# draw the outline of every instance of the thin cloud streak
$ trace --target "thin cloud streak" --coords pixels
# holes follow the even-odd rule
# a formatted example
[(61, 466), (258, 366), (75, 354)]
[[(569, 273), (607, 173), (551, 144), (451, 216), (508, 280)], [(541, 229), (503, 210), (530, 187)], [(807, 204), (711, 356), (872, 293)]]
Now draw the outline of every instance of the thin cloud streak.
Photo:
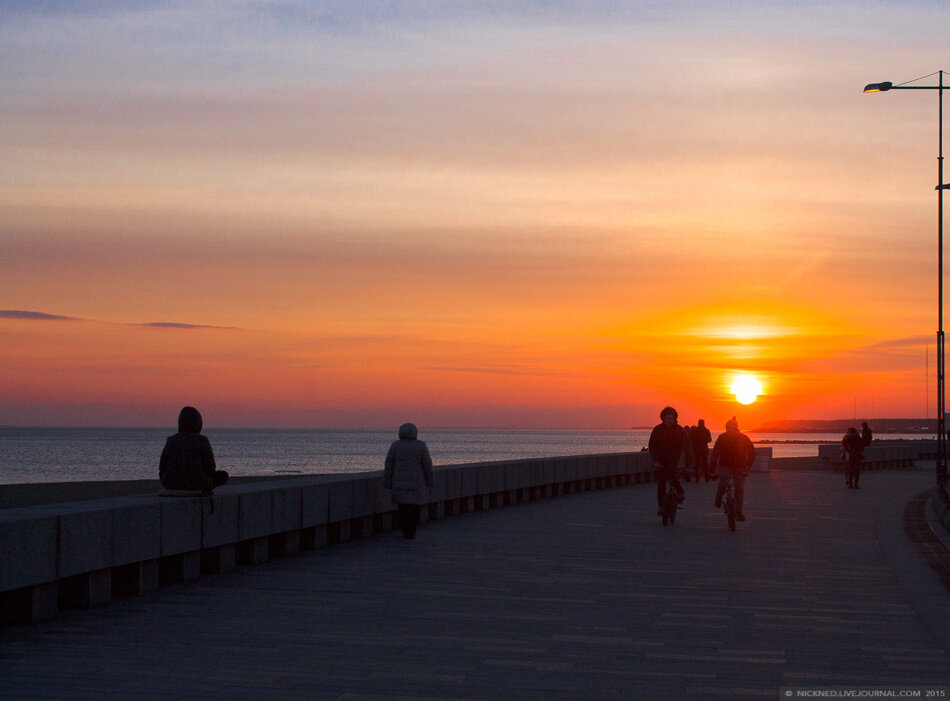
[(201, 324), (193, 324), (177, 322), (149, 322), (140, 324), (132, 324), (135, 326), (139, 326), (152, 328), (171, 329), (206, 329), (229, 330), (238, 330), (240, 327), (228, 326), (221, 326)]
[(921, 347), (927, 346), (931, 344), (935, 344), (935, 338), (932, 336), (915, 336), (905, 338), (893, 339), (866, 346), (867, 350), (894, 348)]
[(433, 371), (456, 373), (470, 373), (496, 375), (530, 377), (550, 377), (559, 378), (590, 379), (598, 376), (590, 373), (581, 373), (543, 369), (525, 368), (475, 366), (471, 367), (431, 366), (422, 369)]
[(83, 319), (75, 317), (51, 314), (33, 311), (17, 310), (0, 310), (0, 318), (11, 319), (29, 320), (50, 321), (78, 321)]
[[(35, 321), (82, 321), (98, 323), (116, 323), (118, 322), (102, 321), (92, 319), (24, 310), (0, 310), (0, 319)], [(147, 322), (143, 323), (124, 323), (123, 326), (156, 328), (163, 329), (205, 329), (228, 330), (240, 330), (240, 327), (203, 324), (196, 324), (180, 322)]]

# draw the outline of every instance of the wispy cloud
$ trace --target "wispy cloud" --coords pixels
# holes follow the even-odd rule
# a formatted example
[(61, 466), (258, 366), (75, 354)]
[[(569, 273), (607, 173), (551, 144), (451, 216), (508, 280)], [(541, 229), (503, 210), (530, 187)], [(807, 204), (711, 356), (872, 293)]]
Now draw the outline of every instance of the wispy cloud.
[(51, 321), (70, 321), (81, 320), (76, 317), (64, 316), (32, 311), (20, 310), (0, 310), (0, 318), (13, 319)]
[(147, 322), (149, 323), (133, 324), (131, 325), (154, 328), (173, 329), (206, 329), (235, 330), (239, 327), (227, 326), (222, 326), (199, 324), (192, 324), (177, 322)]
[[(0, 319), (6, 319), (36, 321), (97, 321), (92, 319), (25, 310), (0, 310)], [(171, 329), (205, 329), (236, 330), (240, 327), (203, 324), (194, 324), (179, 322), (148, 322), (144, 323), (127, 323), (126, 326)]]
[(433, 371), (459, 373), (470, 373), (513, 376), (540, 377), (579, 378), (590, 378), (596, 376), (592, 374), (539, 368), (487, 366), (475, 367), (451, 366), (430, 366), (424, 369)]
[(917, 347), (926, 346), (932, 344), (935, 340), (933, 336), (915, 336), (888, 340), (870, 345), (865, 348), (868, 350), (883, 349), (890, 348)]

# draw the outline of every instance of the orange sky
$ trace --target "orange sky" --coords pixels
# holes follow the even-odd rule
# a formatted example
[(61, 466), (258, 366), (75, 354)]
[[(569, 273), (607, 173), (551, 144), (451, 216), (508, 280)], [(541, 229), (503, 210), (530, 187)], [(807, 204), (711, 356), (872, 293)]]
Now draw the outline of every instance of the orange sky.
[[(654, 424), (663, 404), (675, 404), (686, 424), (703, 415), (714, 428), (736, 413), (745, 427), (783, 418), (922, 416), (933, 407), (934, 334), (936, 327), (935, 93), (861, 94), (867, 81), (908, 80), (941, 67), (950, 10), (930, 3), (882, 3), (870, 9), (846, 3), (666, 5), (592, 3), (581, 16), (570, 3), (477, 5), (462, 14), (448, 4), (290, 4), (251, 11), (192, 4), (82, 12), (14, 7), (0, 15), (0, 153), (0, 425), (169, 425), (183, 404), (199, 406), (209, 426), (379, 426), (415, 419), (420, 425), (623, 427)], [(757, 376), (765, 393), (749, 408), (738, 404), (727, 390), (741, 372)]]

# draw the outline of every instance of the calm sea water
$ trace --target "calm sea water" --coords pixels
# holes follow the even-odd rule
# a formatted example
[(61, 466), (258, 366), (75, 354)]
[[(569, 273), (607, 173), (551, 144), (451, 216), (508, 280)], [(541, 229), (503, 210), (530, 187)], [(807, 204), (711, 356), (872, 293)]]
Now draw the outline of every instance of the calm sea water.
[[(175, 431), (169, 429), (101, 428), (0, 428), (0, 484), (43, 482), (144, 479), (157, 478), (159, 457), (166, 437)], [(388, 446), (396, 437), (394, 430), (350, 429), (279, 430), (211, 429), (204, 431), (211, 441), (219, 468), (236, 475), (341, 473), (381, 469)], [(567, 455), (638, 451), (648, 443), (649, 430), (608, 431), (449, 429), (421, 430), (419, 438), (426, 440), (436, 465)], [(757, 444), (773, 440), (773, 457), (817, 455), (817, 443), (837, 440), (829, 434), (751, 434)], [(918, 438), (922, 436), (882, 435), (878, 438)]]

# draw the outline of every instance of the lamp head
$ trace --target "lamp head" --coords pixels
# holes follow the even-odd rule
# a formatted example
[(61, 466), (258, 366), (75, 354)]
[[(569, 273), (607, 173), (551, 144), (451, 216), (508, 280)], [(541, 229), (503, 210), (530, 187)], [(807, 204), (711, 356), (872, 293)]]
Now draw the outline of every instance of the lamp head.
[(874, 83), (866, 85), (863, 91), (864, 93), (879, 92), (888, 91), (893, 87), (893, 83), (889, 81), (878, 83)]

